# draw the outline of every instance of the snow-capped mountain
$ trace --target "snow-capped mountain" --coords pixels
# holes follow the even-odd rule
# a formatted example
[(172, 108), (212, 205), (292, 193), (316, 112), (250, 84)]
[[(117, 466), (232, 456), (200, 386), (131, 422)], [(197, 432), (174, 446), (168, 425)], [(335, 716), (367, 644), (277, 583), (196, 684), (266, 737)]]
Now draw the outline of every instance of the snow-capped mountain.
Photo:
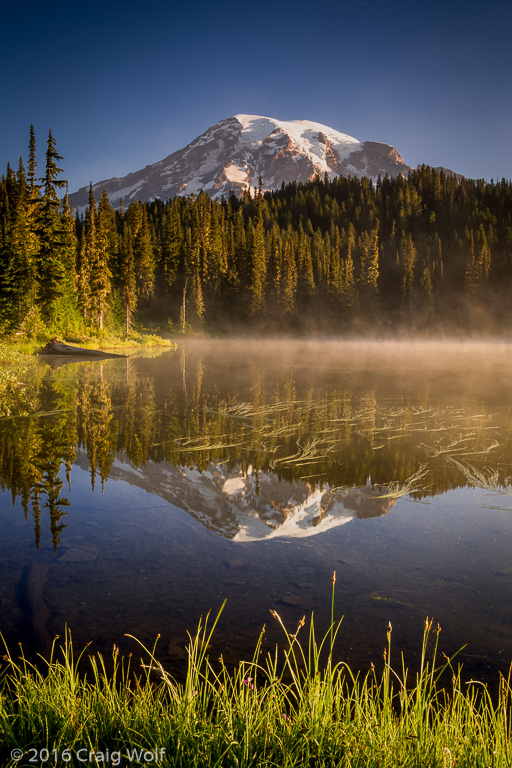
[[(370, 485), (349, 489), (316, 488), (301, 480), (293, 482), (281, 480), (273, 472), (243, 473), (239, 466), (227, 471), (225, 464), (211, 466), (202, 472), (195, 468), (148, 461), (143, 468), (137, 468), (127, 461), (116, 459), (110, 471), (111, 480), (121, 480), (158, 496), (185, 511), (211, 531), (225, 538), (240, 542), (254, 541), (279, 537), (294, 538), (315, 535), (347, 523), (356, 518), (376, 517), (388, 513), (397, 500), (387, 495), (388, 487)], [(88, 465), (87, 455), (80, 451), (76, 462), (85, 469)]]
[[(330, 178), (341, 175), (366, 176), (376, 180), (378, 176), (407, 174), (411, 169), (394, 148), (386, 144), (370, 141), (363, 142), (319, 123), (303, 120), (284, 121), (262, 116), (240, 114), (222, 120), (202, 134), (184, 148), (175, 152), (159, 162), (121, 178), (111, 178), (92, 185), (97, 199), (105, 188), (112, 204), (118, 208), (122, 199), (126, 207), (132, 200), (148, 201), (158, 198), (164, 200), (205, 190), (213, 198), (227, 197), (231, 192), (238, 196), (247, 188), (257, 189), (261, 177), (264, 191), (279, 188), (283, 182), (299, 181), (306, 182), (319, 174), (322, 178), (326, 172)], [(84, 187), (70, 196), (71, 205), (83, 209), (88, 203), (88, 187)]]

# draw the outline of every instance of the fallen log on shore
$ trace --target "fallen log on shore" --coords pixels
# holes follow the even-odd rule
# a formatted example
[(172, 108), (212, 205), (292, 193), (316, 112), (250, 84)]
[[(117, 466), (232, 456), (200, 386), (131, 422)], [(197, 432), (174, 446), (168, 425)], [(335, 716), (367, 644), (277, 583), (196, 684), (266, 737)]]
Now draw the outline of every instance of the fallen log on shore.
[(101, 350), (83, 348), (70, 345), (60, 341), (56, 338), (49, 341), (44, 348), (39, 351), (39, 354), (44, 355), (56, 355), (75, 356), (88, 359), (89, 358), (126, 358), (127, 355), (108, 352)]

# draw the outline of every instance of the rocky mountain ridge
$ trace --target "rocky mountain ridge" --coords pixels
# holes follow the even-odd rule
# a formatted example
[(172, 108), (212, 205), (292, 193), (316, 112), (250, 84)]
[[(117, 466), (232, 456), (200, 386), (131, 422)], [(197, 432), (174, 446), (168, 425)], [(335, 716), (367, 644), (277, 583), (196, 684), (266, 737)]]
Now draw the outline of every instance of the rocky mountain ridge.
[[(406, 175), (411, 169), (393, 146), (373, 141), (361, 141), (319, 123), (305, 120), (284, 121), (262, 116), (241, 114), (223, 119), (195, 139), (191, 143), (160, 161), (120, 178), (106, 179), (93, 184), (96, 199), (105, 189), (113, 206), (119, 209), (122, 200), (125, 207), (133, 200), (150, 201), (158, 198), (164, 200), (180, 195), (198, 194), (202, 189), (215, 200), (233, 194), (238, 196), (248, 189), (257, 189), (261, 182), (263, 190), (273, 190), (288, 182), (306, 182), (318, 175), (333, 178), (340, 175), (365, 176), (377, 181), (377, 177)], [(69, 196), (72, 206), (83, 210), (88, 203), (88, 187), (84, 187)]]

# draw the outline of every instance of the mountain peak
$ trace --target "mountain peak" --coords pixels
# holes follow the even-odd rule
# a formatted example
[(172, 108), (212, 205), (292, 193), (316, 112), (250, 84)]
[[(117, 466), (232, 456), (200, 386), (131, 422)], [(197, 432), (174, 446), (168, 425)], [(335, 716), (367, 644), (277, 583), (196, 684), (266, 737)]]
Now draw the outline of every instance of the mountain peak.
[[(248, 189), (257, 189), (261, 176), (264, 190), (278, 189), (283, 182), (306, 182), (318, 175), (333, 178), (339, 175), (368, 176), (374, 180), (379, 176), (406, 174), (410, 170), (394, 147), (376, 142), (364, 142), (320, 123), (302, 119), (282, 120), (258, 115), (238, 114), (224, 119), (204, 132), (181, 150), (173, 153), (161, 161), (121, 178), (114, 178), (94, 183), (93, 189), (97, 197), (105, 188), (113, 205), (119, 207), (122, 199), (127, 205), (133, 200), (165, 199), (206, 191), (215, 199), (232, 194), (239, 195)], [(88, 200), (88, 187), (84, 187), (70, 196), (71, 205), (84, 209)]]
[(234, 116), (237, 121), (242, 124), (244, 131), (249, 133), (258, 130), (264, 132), (269, 125), (278, 127), (285, 133), (297, 139), (320, 133), (332, 138), (341, 143), (352, 144), (361, 144), (358, 140), (348, 135), (339, 132), (323, 124), (307, 120), (299, 119), (294, 119), (285, 121), (263, 116), (239, 114)]

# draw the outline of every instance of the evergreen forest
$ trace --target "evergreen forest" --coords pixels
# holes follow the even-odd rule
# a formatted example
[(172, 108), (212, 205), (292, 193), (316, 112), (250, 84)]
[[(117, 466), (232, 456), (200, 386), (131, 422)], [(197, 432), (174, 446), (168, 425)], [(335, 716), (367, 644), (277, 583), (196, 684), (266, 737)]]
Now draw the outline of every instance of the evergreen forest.
[(323, 333), (337, 335), (368, 332), (507, 333), (512, 321), (512, 183), (466, 179), (426, 166), (398, 178), (317, 178), (307, 183), (290, 183), (273, 192), (258, 191), (214, 202), (207, 193), (150, 202), (133, 201), (115, 211), (104, 190), (97, 201), (91, 184), (87, 209), (83, 212), (71, 210), (54, 137), (49, 133), (41, 175), (38, 171), (35, 133), (31, 126), (26, 165), (21, 157), (16, 171), (9, 164), (0, 181), (0, 323), (4, 333), (38, 334), (44, 331), (72, 338), (108, 332), (127, 336), (137, 323), (154, 324), (172, 331)]

